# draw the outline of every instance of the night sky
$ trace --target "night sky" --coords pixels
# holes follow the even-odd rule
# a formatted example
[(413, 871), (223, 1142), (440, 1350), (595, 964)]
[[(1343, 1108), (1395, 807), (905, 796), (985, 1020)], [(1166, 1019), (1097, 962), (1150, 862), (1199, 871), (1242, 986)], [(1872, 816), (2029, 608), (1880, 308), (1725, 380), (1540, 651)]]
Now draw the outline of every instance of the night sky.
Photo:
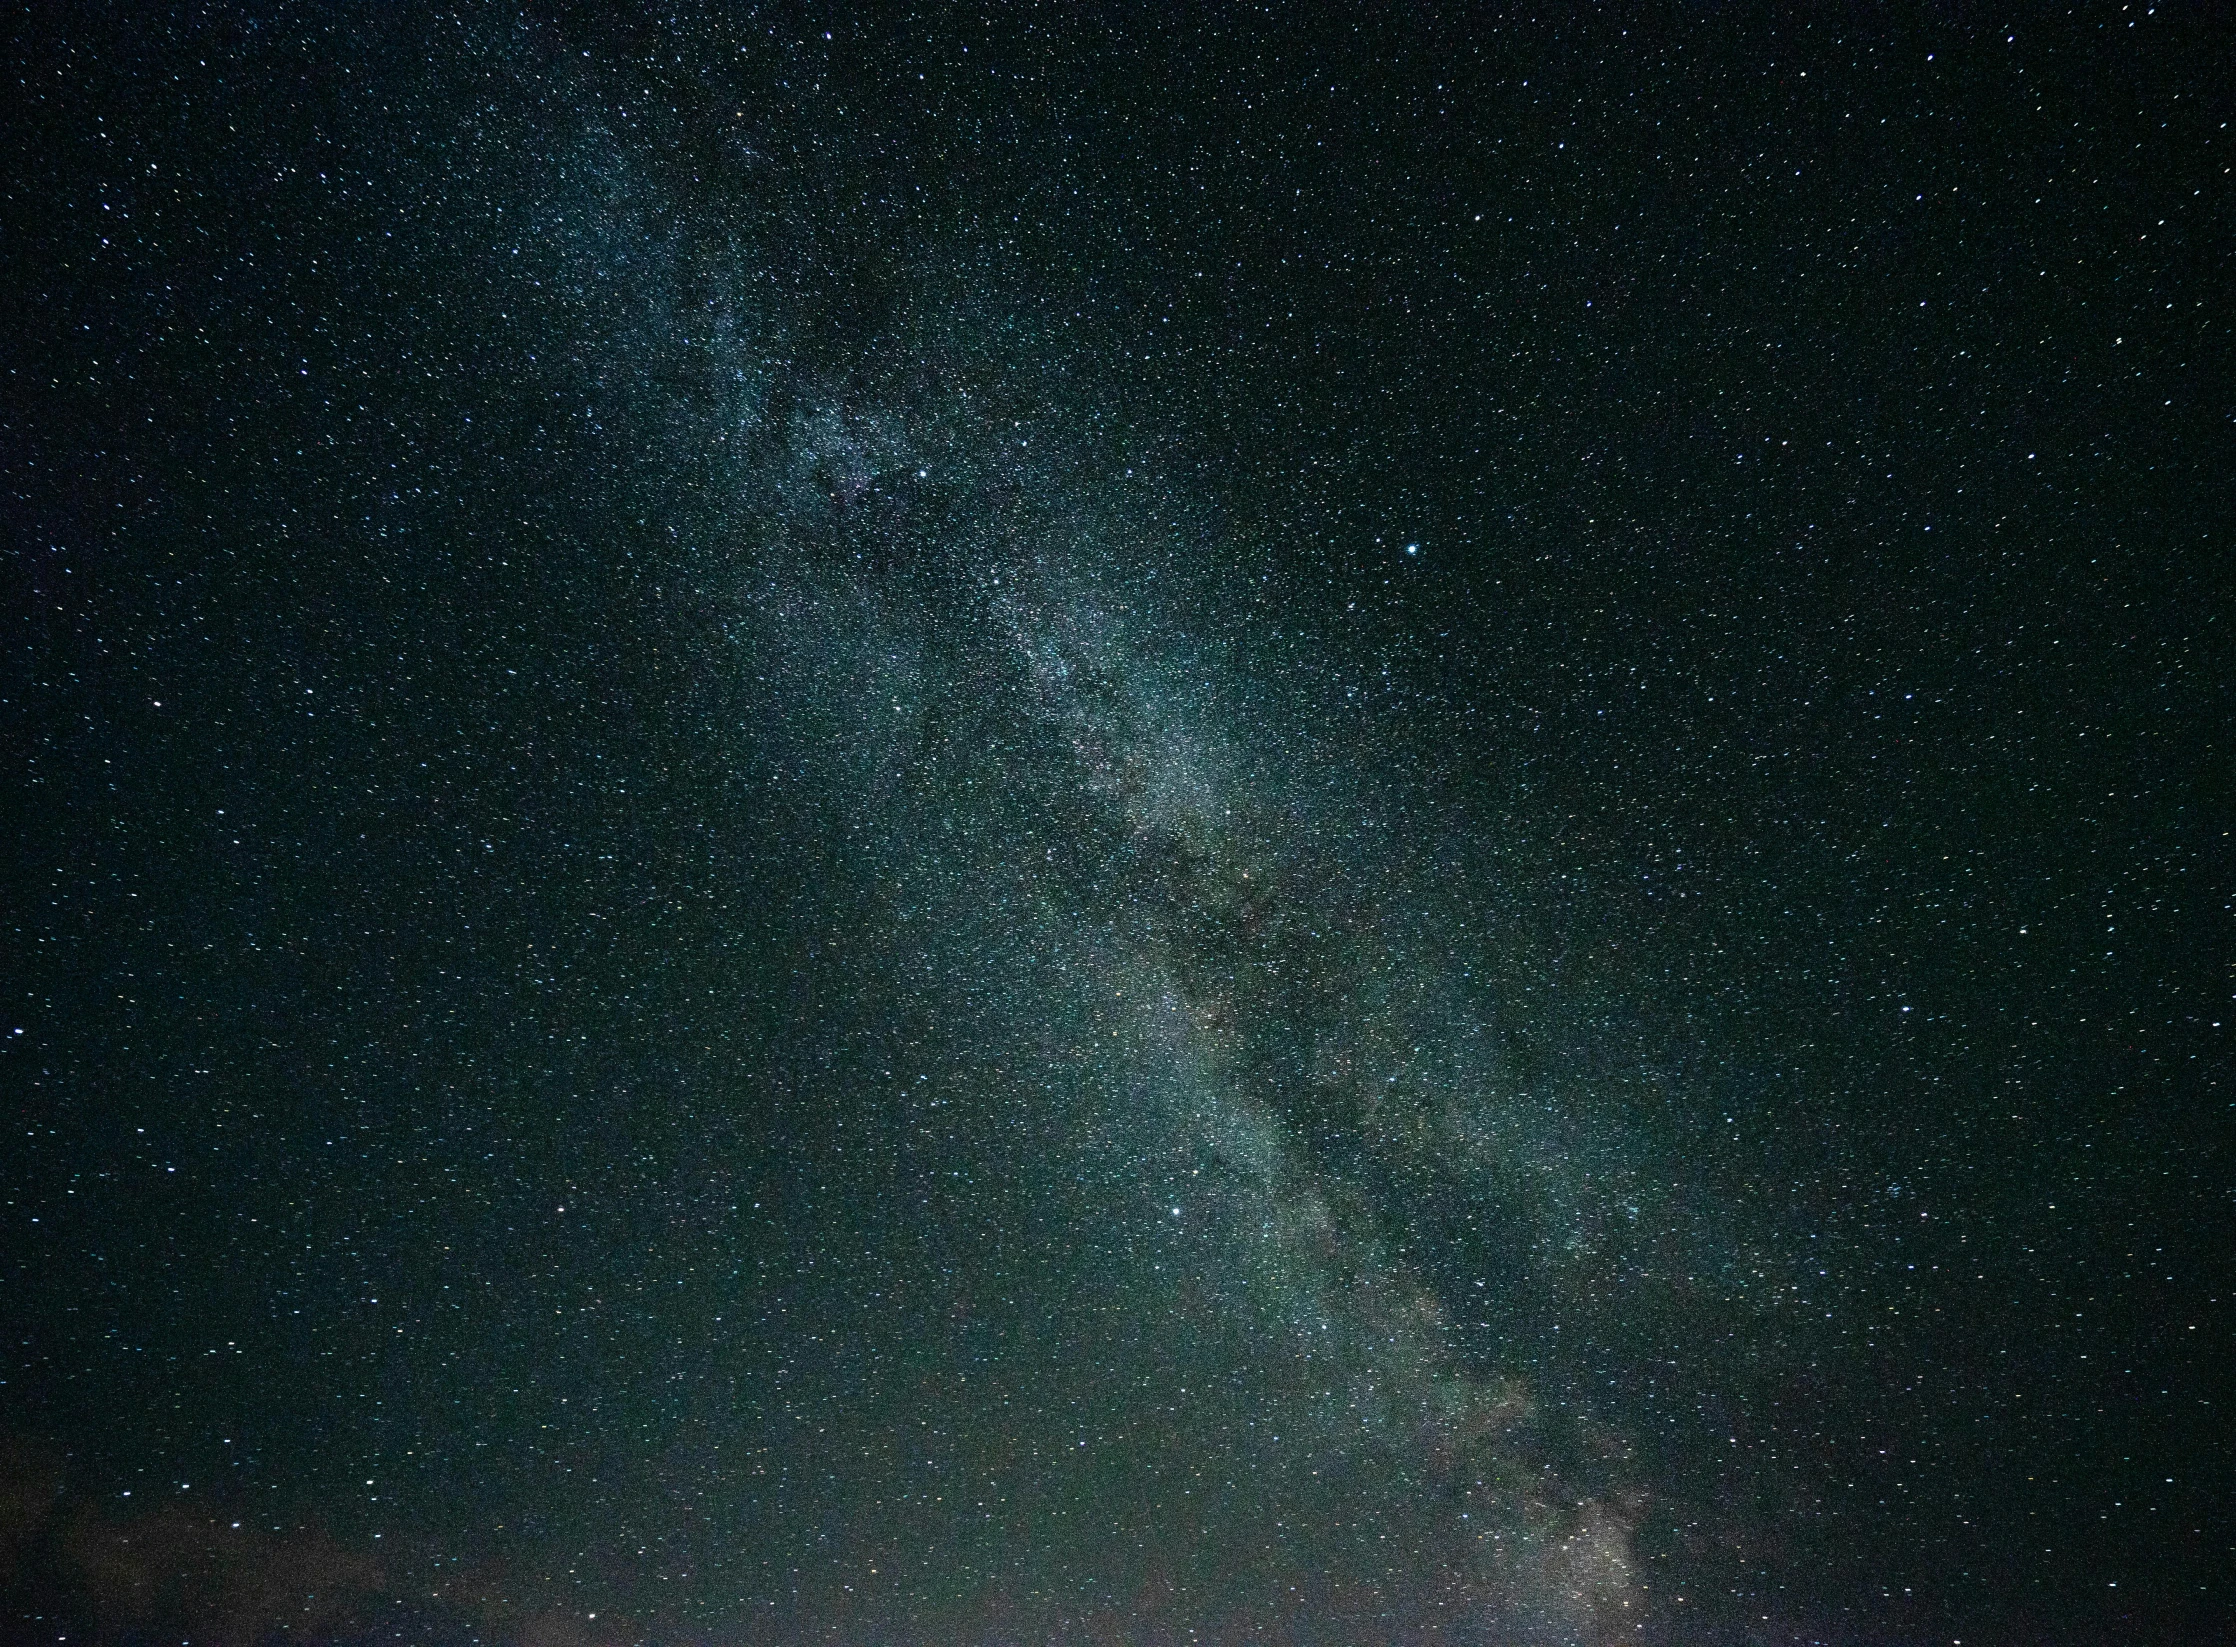
[(2209, 1641), (2236, 1630), (2236, 1149), (2231, 1121), (2236, 459), (2236, 34), (2216, 9), (1703, 8), (1535, 18), (1477, 9), (782, 11), (729, 8), (76, 7), (13, 13), (0, 204), (0, 460), (10, 795), (0, 1031), (0, 1633), (7, 1641), (745, 1646)]

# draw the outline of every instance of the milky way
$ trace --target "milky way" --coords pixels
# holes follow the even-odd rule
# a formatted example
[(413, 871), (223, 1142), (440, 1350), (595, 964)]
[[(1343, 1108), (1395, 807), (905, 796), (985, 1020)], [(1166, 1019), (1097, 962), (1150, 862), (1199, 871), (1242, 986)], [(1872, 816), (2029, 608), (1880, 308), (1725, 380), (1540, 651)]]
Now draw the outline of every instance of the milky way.
[[(932, 1025), (891, 1079), (916, 1128), (953, 1132), (958, 1114), (1029, 1139), (1010, 1172), (1061, 1182), (1059, 1222), (1093, 1304), (1055, 1356), (1082, 1361), (1091, 1387), (1048, 1445), (1058, 1479), (1086, 1465), (1079, 1529), (1008, 1552), (1124, 1594), (1140, 1552), (1186, 1526), (1192, 1561), (1263, 1566), (1269, 1580), (1385, 1586), (1384, 1606), (1592, 1632), (1632, 1606), (1621, 1438), (1563, 1402), (1541, 1412), (1516, 1344), (1556, 1363), (1559, 1319), (1605, 1313), (1656, 1239), (1698, 1237), (1648, 1175), (1650, 1083), (1517, 1071), (1498, 1024), (1502, 1006), (1543, 1023), (1568, 1013), (1494, 856), (1406, 781), (1421, 752), (1358, 707), (1326, 661), (1281, 648), (1186, 491), (1097, 468), (1068, 412), (1097, 393), (1085, 370), (1060, 405), (1003, 422), (972, 409), (987, 390), (939, 383), (896, 408), (849, 384), (777, 399), (784, 426), (754, 441), (698, 573), (736, 602), (712, 668), (755, 672), (740, 726), (779, 726), (812, 703), (816, 728), (763, 779), (814, 786), (891, 921), (871, 961)], [(1009, 346), (1031, 360), (1062, 345), (1012, 326)], [(998, 379), (1007, 362), (976, 345), (976, 372)], [(774, 544), (749, 545), (761, 518), (781, 522)], [(1001, 1412), (966, 1410), (963, 1425), (1000, 1425)], [(975, 1080), (947, 1073), (967, 1046)]]

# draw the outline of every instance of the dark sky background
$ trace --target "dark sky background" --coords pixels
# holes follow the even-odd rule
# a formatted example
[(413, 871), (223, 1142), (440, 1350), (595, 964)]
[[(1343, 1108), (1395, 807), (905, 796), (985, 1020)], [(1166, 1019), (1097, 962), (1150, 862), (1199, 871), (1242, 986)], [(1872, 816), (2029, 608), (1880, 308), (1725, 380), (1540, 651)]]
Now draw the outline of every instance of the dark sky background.
[(1529, 18), (1481, 9), (786, 11), (48, 6), (13, 14), (0, 233), (10, 772), (0, 1270), (0, 1590), (7, 1640), (826, 1644), (2202, 1641), (2232, 1624), (2231, 778), (2232, 36), (2214, 8), (1680, 10)]

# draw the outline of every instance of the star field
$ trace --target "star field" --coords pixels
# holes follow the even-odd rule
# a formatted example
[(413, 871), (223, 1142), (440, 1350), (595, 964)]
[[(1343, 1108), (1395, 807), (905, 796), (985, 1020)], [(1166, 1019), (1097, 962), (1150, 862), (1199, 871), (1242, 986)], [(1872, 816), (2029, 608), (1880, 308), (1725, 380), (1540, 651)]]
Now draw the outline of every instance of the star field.
[(251, 11), (19, 18), (5, 200), (9, 746), (20, 776), (6, 987), (0, 1586), (10, 1639), (518, 1643), (1609, 1643), (2203, 1640), (2228, 1626), (2228, 1099), (2229, 50), (2206, 19), (2107, 5), (2015, 20), (1285, 12)]

